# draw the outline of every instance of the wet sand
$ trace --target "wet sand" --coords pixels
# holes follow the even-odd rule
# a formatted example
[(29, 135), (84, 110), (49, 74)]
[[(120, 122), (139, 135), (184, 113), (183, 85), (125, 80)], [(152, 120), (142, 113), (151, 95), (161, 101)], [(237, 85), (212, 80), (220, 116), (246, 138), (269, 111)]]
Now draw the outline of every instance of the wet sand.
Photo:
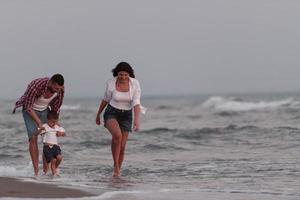
[(60, 187), (51, 184), (32, 182), (26, 182), (18, 179), (5, 177), (0, 177), (0, 197), (17, 197), (38, 198), (57, 198), (78, 197), (93, 196), (93, 195), (86, 192), (80, 190)]

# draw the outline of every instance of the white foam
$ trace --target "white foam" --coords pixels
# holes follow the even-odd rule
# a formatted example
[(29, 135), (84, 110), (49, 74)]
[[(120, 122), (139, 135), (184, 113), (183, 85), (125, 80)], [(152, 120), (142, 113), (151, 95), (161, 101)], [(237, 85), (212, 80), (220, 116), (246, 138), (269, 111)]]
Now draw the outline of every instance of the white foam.
[(241, 111), (262, 110), (269, 109), (274, 110), (272, 109), (277, 109), (283, 106), (287, 106), (291, 107), (300, 105), (300, 102), (295, 100), (292, 98), (290, 98), (278, 101), (272, 101), (268, 102), (264, 101), (254, 102), (249, 102), (239, 101), (232, 98), (225, 98), (216, 96), (210, 98), (201, 105), (206, 108), (210, 108), (214, 109), (218, 111), (230, 111), (237, 112)]
[(81, 107), (81, 105), (77, 104), (79, 105), (63, 105), (61, 106), (61, 110), (79, 110)]
[(114, 197), (118, 195), (129, 194), (137, 194), (146, 193), (146, 191), (139, 191), (136, 190), (132, 191), (118, 191), (106, 192), (96, 198), (99, 199), (108, 199)]
[[(118, 195), (127, 194), (135, 194), (146, 193), (143, 191), (113, 191), (111, 192), (106, 192), (98, 196), (87, 197), (75, 198), (78, 200), (95, 200), (110, 199)], [(33, 200), (37, 198), (14, 198), (16, 197), (2, 198), (0, 196), (0, 200), (14, 200), (18, 199), (27, 200)], [(72, 198), (42, 198), (45, 200), (61, 199), (62, 200), (74, 200), (73, 196)]]
[(8, 166), (0, 166), (0, 176), (5, 177), (27, 177), (32, 175), (33, 173), (33, 171), (32, 166), (25, 166), (27, 167), (22, 166), (18, 167)]
[[(101, 194), (97, 196), (84, 197), (76, 198), (78, 200), (92, 200), (113, 199), (117, 199), (121, 198), (126, 199), (125, 195), (129, 195), (130, 200), (130, 196), (133, 196), (133, 199), (143, 199), (144, 196), (147, 200), (149, 197), (153, 197), (153, 199), (157, 199), (157, 197), (166, 196), (164, 197), (169, 197), (169, 194), (172, 194), (181, 195), (183, 198), (187, 191), (188, 192), (200, 192), (199, 188), (181, 189), (176, 189), (160, 188), (162, 189), (154, 190), (134, 190), (128, 191), (130, 190), (116, 191), (108, 191)], [(16, 197), (10, 198), (1, 198), (0, 196), (0, 200), (4, 199), (17, 200), (15, 199), (29, 200), (33, 200), (36, 198), (14, 198)], [(73, 198), (54, 198), (58, 200), (60, 199), (63, 200), (72, 200), (75, 198), (71, 197)], [(53, 200), (53, 198), (44, 198), (42, 199), (49, 200)], [(166, 199), (170, 199), (168, 198), (163, 198)], [(180, 198), (175, 198), (178, 199), (182, 199)]]
[(145, 107), (140, 105), (140, 111), (142, 114), (146, 114), (147, 110), (147, 108)]

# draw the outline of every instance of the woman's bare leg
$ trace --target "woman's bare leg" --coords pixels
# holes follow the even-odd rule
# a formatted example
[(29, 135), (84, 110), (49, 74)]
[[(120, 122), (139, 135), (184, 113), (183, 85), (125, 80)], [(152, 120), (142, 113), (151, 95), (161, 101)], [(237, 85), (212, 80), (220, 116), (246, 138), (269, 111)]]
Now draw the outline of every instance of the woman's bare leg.
[(120, 152), (119, 161), (119, 167), (121, 171), (121, 167), (125, 156), (125, 150), (126, 144), (128, 137), (129, 133), (127, 132), (122, 132), (121, 148)]
[(110, 119), (105, 122), (105, 125), (107, 129), (108, 129), (112, 136), (111, 148), (114, 164), (114, 171), (113, 176), (120, 176), (120, 170), (119, 161), (121, 148), (122, 134), (118, 122), (114, 119)]

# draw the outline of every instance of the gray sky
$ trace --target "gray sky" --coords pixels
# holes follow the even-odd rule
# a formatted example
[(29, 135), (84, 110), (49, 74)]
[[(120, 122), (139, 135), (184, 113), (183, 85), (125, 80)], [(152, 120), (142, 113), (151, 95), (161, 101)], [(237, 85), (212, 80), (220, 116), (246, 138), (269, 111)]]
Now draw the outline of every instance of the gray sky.
[(111, 70), (119, 61), (127, 61), (134, 67), (137, 77), (141, 83), (143, 94), (149, 95), (164, 94), (189, 94), (239, 92), (290, 91), (299, 91), (300, 63), (299, 59), (300, 47), (300, 1), (294, 0), (155, 0), (148, 1), (140, 0), (112, 1), (86, 0), (16, 1), (12, 0), (0, 0), (0, 83), (1, 87), (0, 98), (17, 98), (23, 93), (28, 83), (34, 78), (45, 76), (50, 76), (54, 73), (62, 73), (66, 80), (66, 95), (70, 97), (87, 96), (102, 96), (104, 88), (104, 82), (112, 76)]

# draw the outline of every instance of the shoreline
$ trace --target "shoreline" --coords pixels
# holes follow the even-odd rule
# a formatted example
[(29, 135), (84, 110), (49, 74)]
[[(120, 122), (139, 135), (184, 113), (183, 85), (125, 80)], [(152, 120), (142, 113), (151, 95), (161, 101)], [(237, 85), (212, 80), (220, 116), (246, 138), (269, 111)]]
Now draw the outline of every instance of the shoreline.
[(0, 177), (0, 198), (3, 197), (8, 197), (41, 198), (68, 198), (72, 197), (76, 198), (94, 196), (93, 194), (78, 189), (74, 189), (63, 187), (57, 186), (53, 184), (42, 183), (34, 182), (27, 182), (20, 179), (8, 177)]

